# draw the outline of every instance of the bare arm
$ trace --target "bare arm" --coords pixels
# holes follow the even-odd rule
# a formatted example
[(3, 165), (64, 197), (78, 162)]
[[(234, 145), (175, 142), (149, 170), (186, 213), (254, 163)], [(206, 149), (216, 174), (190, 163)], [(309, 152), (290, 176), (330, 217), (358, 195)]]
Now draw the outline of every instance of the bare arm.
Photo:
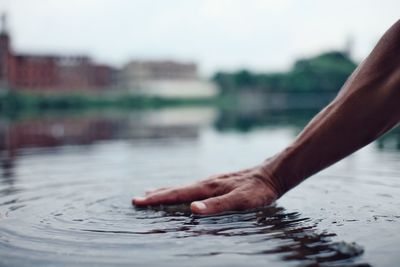
[(358, 67), (345, 84), (336, 98), (310, 122), (292, 144), (283, 151), (258, 166), (243, 171), (214, 176), (207, 179), (185, 187), (161, 189), (150, 192), (143, 198), (134, 198), (132, 203), (139, 206), (177, 203), (194, 201), (191, 206), (193, 213), (212, 214), (225, 211), (249, 209), (269, 204), (308, 177), (336, 162), (371, 142), (396, 125), (400, 120), (400, 21), (397, 21), (384, 35), (366, 60)]
[(352, 74), (334, 101), (329, 105), (314, 118), (292, 144), (287, 149), (265, 164), (265, 171), (276, 178), (278, 191), (280, 195), (296, 185), (306, 178), (343, 158), (371, 142), (396, 125), (400, 119), (400, 22), (398, 22), (388, 30), (366, 60)]

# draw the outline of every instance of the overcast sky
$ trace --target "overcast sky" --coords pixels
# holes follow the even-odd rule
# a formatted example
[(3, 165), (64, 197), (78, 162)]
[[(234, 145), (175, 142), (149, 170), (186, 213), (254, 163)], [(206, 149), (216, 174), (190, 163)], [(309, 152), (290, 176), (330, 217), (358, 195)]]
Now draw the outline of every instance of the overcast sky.
[(342, 49), (350, 35), (354, 40), (354, 57), (359, 60), (366, 56), (383, 32), (400, 17), (400, 0), (394, 0), (338, 0), (334, 1), (302, 0), (0, 0), (0, 12), (7, 12), (15, 50), (22, 52), (72, 54), (77, 53), (90, 55), (97, 61), (113, 64), (119, 66), (134, 58), (147, 59), (172, 59), (197, 61), (203, 73), (207, 75), (218, 69), (232, 70), (245, 67), (260, 71), (283, 70), (288, 68), (297, 57), (311, 55), (330, 49)]

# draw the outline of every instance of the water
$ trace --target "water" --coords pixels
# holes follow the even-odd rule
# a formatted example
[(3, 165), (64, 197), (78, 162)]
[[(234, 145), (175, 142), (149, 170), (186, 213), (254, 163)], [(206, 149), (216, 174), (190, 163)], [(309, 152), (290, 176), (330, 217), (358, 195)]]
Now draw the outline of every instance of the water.
[(312, 114), (240, 114), (206, 108), (184, 108), (153, 111), (90, 113), (20, 118), (0, 121), (1, 176), (0, 181), (0, 266), (145, 266), (266, 266), (382, 266), (395, 266), (399, 261), (398, 248), (400, 244), (397, 234), (400, 230), (400, 173), (399, 132), (395, 131), (339, 163), (306, 181), (279, 200), (275, 205), (250, 212), (207, 217), (191, 216), (187, 205), (142, 209), (131, 207), (131, 196), (141, 195), (145, 190), (162, 186), (185, 184), (213, 174), (252, 166), (277, 152), (290, 142)]

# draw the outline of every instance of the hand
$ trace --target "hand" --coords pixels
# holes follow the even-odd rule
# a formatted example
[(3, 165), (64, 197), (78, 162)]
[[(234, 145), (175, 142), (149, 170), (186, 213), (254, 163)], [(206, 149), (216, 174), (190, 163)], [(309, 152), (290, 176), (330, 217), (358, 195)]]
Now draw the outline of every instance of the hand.
[(262, 166), (231, 173), (213, 176), (209, 178), (187, 186), (168, 188), (162, 188), (152, 191), (147, 192), (145, 197), (137, 197), (132, 200), (133, 205), (140, 206), (148, 206), (166, 204), (174, 204), (192, 202), (190, 208), (193, 213), (207, 215), (220, 213), (228, 211), (238, 211), (252, 209), (264, 206), (270, 204), (278, 198), (278, 194), (273, 180), (264, 172)]

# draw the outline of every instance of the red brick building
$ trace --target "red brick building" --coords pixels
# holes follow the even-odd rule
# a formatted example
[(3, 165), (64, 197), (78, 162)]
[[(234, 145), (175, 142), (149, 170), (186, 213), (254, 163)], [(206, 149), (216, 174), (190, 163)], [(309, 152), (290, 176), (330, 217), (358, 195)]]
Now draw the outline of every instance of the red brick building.
[(9, 63), (11, 59), (10, 43), (9, 37), (5, 30), (5, 21), (4, 17), (2, 18), (3, 24), (2, 22), (3, 27), (0, 32), (0, 86), (2, 86), (6, 85), (7, 81), (8, 81), (10, 68), (11, 67)]
[(38, 90), (50, 88), (56, 88), (58, 80), (57, 65), (53, 57), (51, 56), (43, 56), (21, 55), (12, 55), (9, 57), (8, 68), (8, 85), (13, 88), (18, 89), (25, 89)]
[(106, 90), (112, 88), (115, 83), (117, 70), (107, 65), (101, 65), (93, 63), (89, 57), (83, 56), (38, 55), (22, 54), (17, 54), (12, 50), (11, 39), (6, 28), (6, 22), (4, 14), (2, 20), (2, 27), (0, 33), (0, 88), (5, 87), (15, 90), (38, 91), (52, 92), (85, 90), (86, 91), (97, 91)]

